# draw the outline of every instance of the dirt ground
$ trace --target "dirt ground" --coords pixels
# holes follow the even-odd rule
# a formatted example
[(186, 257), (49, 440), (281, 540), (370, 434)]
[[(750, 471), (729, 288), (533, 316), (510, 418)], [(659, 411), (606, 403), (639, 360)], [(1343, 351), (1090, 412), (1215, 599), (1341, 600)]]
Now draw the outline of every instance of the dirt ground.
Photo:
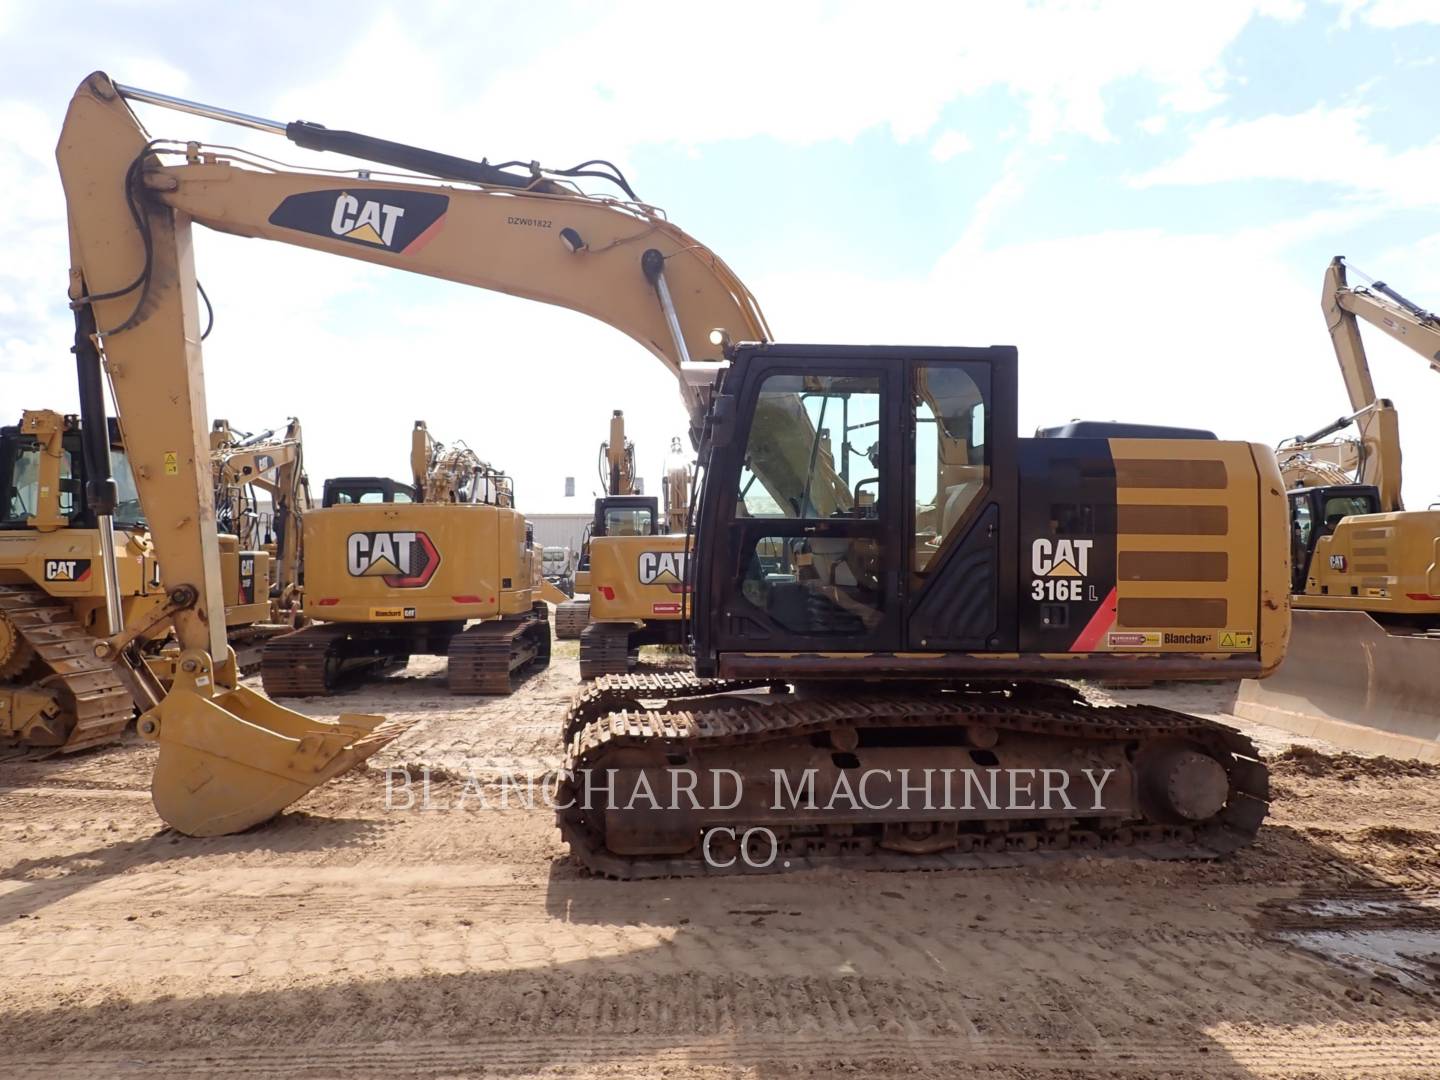
[[(1276, 803), (1255, 847), (1214, 864), (1085, 859), (1038, 868), (906, 874), (833, 873), (624, 884), (586, 877), (572, 866), (545, 807), (500, 806), (496, 777), (557, 762), (559, 719), (578, 680), (572, 653), (505, 700), (450, 699), (436, 661), (416, 661), (404, 677), (336, 698), (295, 703), (313, 715), (359, 710), (415, 718), (415, 727), (368, 766), (320, 789), (275, 821), (239, 836), (196, 841), (162, 829), (146, 795), (154, 748), (137, 742), (72, 758), (0, 766), (0, 1075), (11, 1077), (160, 1075), (301, 1076), (794, 1077), (798, 1076), (1047, 1078), (1172, 1077), (1390, 1078), (1440, 1076), (1440, 768), (1348, 756), (1244, 723), (1270, 755)], [(1211, 714), (1224, 712), (1225, 689), (1205, 686), (1111, 694)], [(412, 765), (417, 782), (393, 793), (387, 810), (387, 768)], [(429, 810), (420, 807), (419, 765), (433, 766)], [(469, 769), (489, 785), (459, 804)]]

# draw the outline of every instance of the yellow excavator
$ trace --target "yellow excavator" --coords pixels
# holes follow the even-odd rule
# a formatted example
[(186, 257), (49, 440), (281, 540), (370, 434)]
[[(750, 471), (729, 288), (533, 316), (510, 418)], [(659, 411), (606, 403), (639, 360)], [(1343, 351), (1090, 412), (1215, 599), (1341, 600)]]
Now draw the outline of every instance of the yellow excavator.
[[(153, 793), (160, 816), (184, 832), (229, 832), (264, 818), (394, 735), (374, 717), (310, 720), (235, 685), (219, 618), (219, 563), (206, 454), (192, 224), (493, 289), (585, 312), (628, 334), (678, 378), (703, 479), (693, 520), (689, 636), (695, 671), (607, 676), (584, 690), (566, 718), (569, 779), (560, 790), (560, 827), (574, 857), (597, 872), (623, 877), (743, 871), (765, 837), (775, 846), (768, 869), (841, 863), (912, 866), (985, 864), (996, 854), (1126, 853), (1159, 857), (1211, 857), (1250, 842), (1267, 811), (1267, 771), (1248, 740), (1218, 723), (1149, 706), (1094, 707), (1058, 678), (1236, 679), (1267, 674), (1282, 660), (1289, 631), (1286, 503), (1273, 452), (1263, 444), (1168, 438), (1103, 425), (1081, 437), (1018, 438), (1015, 348), (806, 345), (774, 343), (756, 300), (721, 258), (638, 198), (619, 169), (597, 160), (566, 170), (499, 166), (304, 122), (285, 124), (119, 85), (97, 72), (73, 96), (58, 150), (75, 258), (72, 292), (89, 383), (98, 388), (102, 353), (153, 537), (186, 661), (173, 689), (138, 720), (140, 733), (161, 743)], [(130, 110), (135, 100), (239, 124), (368, 162), (362, 173), (291, 170), (233, 148), (151, 138)], [(822, 796), (775, 809), (776, 780)], [(580, 178), (613, 183), (616, 196), (580, 192)], [(703, 797), (669, 785), (703, 774)], [(317, 551), (307, 542), (307, 607)], [(844, 784), (849, 800), (823, 795)]]
[[(300, 606), (303, 516), (310, 510), (309, 482), (303, 467), (303, 441), (300, 423), (292, 417), (281, 434), (272, 429), (253, 434), (235, 431), (226, 419), (213, 422), (210, 439), (217, 522), (220, 538), (228, 639), (245, 674), (258, 670), (265, 643), (304, 624)], [(262, 518), (257, 492), (269, 497), (270, 511)]]
[[(1391, 401), (1377, 395), (1358, 325), (1362, 319), (1416, 351), (1440, 372), (1440, 318), (1385, 284), (1358, 274), (1367, 284), (1351, 287), (1344, 258), (1334, 258), (1325, 271), (1321, 304), (1353, 412), (1316, 432), (1281, 443), (1276, 454), (1288, 489), (1295, 637), (1282, 671), (1264, 683), (1245, 683), (1237, 700), (1238, 714), (1363, 749), (1440, 760), (1440, 578), (1440, 510), (1405, 510), (1402, 500), (1398, 412)], [(1330, 438), (1354, 425), (1354, 437)]]
[[(213, 422), (210, 438), (218, 525), (222, 533), (235, 533), (241, 549), (264, 549), (269, 557), (270, 623), (298, 625), (303, 557), (303, 518), (312, 508), (312, 494), (303, 461), (303, 436), (300, 422), (292, 416), (282, 431), (270, 429), (256, 433), (238, 432), (224, 419)], [(257, 492), (268, 497), (270, 509), (267, 517), (259, 512)]]
[(348, 477), (326, 481), (322, 508), (306, 514), (303, 524), (307, 559), (303, 614), (313, 624), (268, 642), (260, 669), (266, 692), (277, 697), (328, 694), (359, 673), (404, 665), (413, 654), (446, 656), (448, 686), (453, 693), (509, 694), (522, 673), (548, 663), (550, 648), (548, 610), (535, 584), (532, 563), (537, 559), (528, 523), (514, 507), (512, 481), (461, 443), (446, 446), (435, 440), (422, 420), (412, 427), (412, 486), (378, 478)]
[(641, 645), (683, 645), (686, 591), (688, 476), (668, 464), (662, 483), (667, 501), (663, 516), (658, 497), (640, 494), (636, 476), (634, 443), (626, 437), (623, 411), (615, 410), (611, 416), (609, 440), (600, 447), (600, 473), (606, 494), (595, 500), (593, 520), (585, 531), (576, 578), (576, 593), (585, 592), (585, 599), (572, 599), (556, 606), (556, 636), (580, 638), (579, 669), (582, 680), (628, 672), (635, 664)]
[(573, 583), (575, 596), (555, 607), (555, 635), (561, 639), (578, 639), (590, 621), (590, 576), (591, 542), (597, 536), (605, 536), (613, 520), (618, 532), (642, 528), (647, 535), (658, 530), (658, 500), (640, 494), (637, 478), (635, 446), (626, 435), (623, 410), (613, 410), (610, 420), (609, 438), (600, 445), (598, 470), (604, 494), (595, 500), (593, 517), (583, 532)]

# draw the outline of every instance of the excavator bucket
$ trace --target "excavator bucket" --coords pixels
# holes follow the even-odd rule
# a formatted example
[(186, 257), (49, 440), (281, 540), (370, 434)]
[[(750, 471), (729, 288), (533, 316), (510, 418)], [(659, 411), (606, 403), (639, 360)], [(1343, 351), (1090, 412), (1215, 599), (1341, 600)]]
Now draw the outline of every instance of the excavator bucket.
[(264, 822), (323, 783), (362, 762), (410, 726), (374, 715), (345, 714), (337, 721), (318, 720), (289, 710), (246, 688), (215, 690), (208, 655), (188, 651), (180, 657), (175, 685), (161, 703), (140, 717), (136, 727), (142, 737), (160, 743), (160, 758), (152, 778), (152, 800), (159, 817), (179, 832), (198, 837), (232, 834)]
[(1235, 714), (1302, 735), (1318, 737), (1350, 749), (1396, 757), (1440, 761), (1440, 635), (1389, 633), (1365, 612), (1295, 609), (1287, 656), (1275, 674), (1262, 681), (1246, 680), (1237, 693)]

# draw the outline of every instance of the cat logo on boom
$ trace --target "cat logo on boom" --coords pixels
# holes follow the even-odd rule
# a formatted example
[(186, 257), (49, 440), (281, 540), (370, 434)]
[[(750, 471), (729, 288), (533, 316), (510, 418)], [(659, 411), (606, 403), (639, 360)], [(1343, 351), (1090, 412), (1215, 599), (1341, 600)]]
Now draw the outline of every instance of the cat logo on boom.
[(686, 574), (686, 556), (684, 552), (666, 551), (647, 551), (640, 553), (638, 561), (638, 577), (641, 585), (663, 584), (669, 586), (672, 591), (680, 591), (683, 587)]
[(46, 582), (79, 583), (88, 580), (91, 572), (91, 559), (48, 559), (44, 561), (43, 578)]
[(409, 190), (398, 188), (371, 189), (358, 188), (304, 192), (288, 196), (270, 215), (269, 224), (303, 232), (331, 240), (337, 239), (384, 251), (403, 254), (418, 251), (442, 227), (448, 208), (449, 196), (437, 192)]
[(426, 533), (417, 531), (352, 532), (347, 539), (347, 570), (352, 577), (380, 577), (387, 586), (398, 588), (419, 588), (429, 584), (440, 564), (440, 553)]

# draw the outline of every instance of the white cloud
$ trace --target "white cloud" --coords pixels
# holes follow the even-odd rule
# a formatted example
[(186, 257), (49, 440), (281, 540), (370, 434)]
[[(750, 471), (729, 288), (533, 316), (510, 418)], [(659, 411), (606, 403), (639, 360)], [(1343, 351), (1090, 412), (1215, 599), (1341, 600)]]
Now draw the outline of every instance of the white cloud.
[(930, 147), (930, 154), (936, 161), (943, 162), (949, 161), (961, 154), (971, 151), (973, 147), (971, 140), (962, 132), (954, 130), (946, 130), (937, 137)]
[[(1161, 5), (1135, 0), (1106, 3), (967, 6), (942, 3), (910, 8), (907, 19), (878, 18), (872, 4), (831, 5), (812, 2), (730, 7), (722, 19), (705, 8), (627, 5), (541, 38), (543, 47), (512, 60), (497, 56), (482, 77), (475, 74), (473, 43), (491, 36), (488, 11), (445, 8), (443, 28), (423, 7), (381, 16), (320, 76), (285, 93), (282, 111), (360, 130), (396, 132), (458, 150), (456, 132), (465, 133), (471, 151), (563, 161), (586, 149), (622, 157), (630, 147), (650, 143), (702, 144), (758, 136), (799, 144), (851, 139), (880, 128), (902, 143), (930, 133), (949, 103), (992, 87), (1013, 93), (1029, 113), (1028, 135), (1039, 142), (1067, 132), (1107, 140), (1104, 92), (1120, 80), (1148, 79), (1175, 109), (1204, 109), (1218, 102), (1226, 81), (1221, 54), (1249, 22), (1260, 16), (1290, 17), (1293, 5), (1265, 0), (1230, 0), (1202, 5)], [(383, 55), (386, 78), (376, 78), (375, 57)], [(699, 74), (710, 63), (724, 78)]]
[(1155, 135), (1163, 133), (1168, 128), (1168, 117), (1163, 114), (1157, 114), (1146, 118), (1139, 122), (1140, 128), (1148, 134)]
[(1432, 0), (1331, 0), (1332, 4), (1338, 2), (1341, 8), (1339, 23), (1342, 28), (1348, 28), (1356, 14), (1367, 24), (1380, 28), (1393, 29), (1424, 23), (1440, 23), (1440, 7)]
[(1395, 206), (1422, 207), (1440, 205), (1440, 190), (1433, 181), (1440, 169), (1440, 138), (1404, 151), (1392, 151), (1370, 139), (1364, 124), (1370, 110), (1360, 106), (1327, 107), (1320, 104), (1301, 114), (1273, 114), (1240, 123), (1217, 119), (1195, 135), (1188, 149), (1177, 158), (1133, 179), (1136, 186), (1209, 184), (1241, 180), (1279, 180), (1336, 185)]

